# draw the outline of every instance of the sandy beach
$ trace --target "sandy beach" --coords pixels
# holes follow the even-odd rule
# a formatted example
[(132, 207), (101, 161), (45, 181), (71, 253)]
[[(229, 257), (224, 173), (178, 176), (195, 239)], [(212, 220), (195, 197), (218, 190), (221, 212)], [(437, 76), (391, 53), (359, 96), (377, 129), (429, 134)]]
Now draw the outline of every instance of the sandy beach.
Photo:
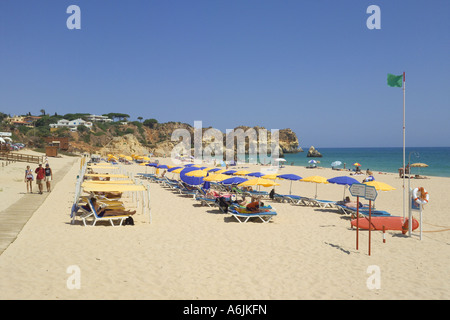
[[(292, 205), (268, 200), (264, 201), (276, 209), (277, 215), (269, 223), (249, 222), (245, 224), (239, 223), (230, 214), (222, 214), (217, 209), (202, 206), (190, 197), (176, 194), (156, 183), (149, 183), (152, 220), (150, 225), (148, 216), (137, 213), (134, 217), (135, 225), (115, 227), (105, 224), (85, 227), (79, 222), (70, 224), (70, 211), (73, 201), (80, 158), (64, 157), (50, 161), (55, 172), (63, 166), (71, 166), (24, 227), (17, 238), (0, 256), (0, 299), (203, 299), (258, 299), (281, 300), (318, 299), (450, 299), (450, 275), (447, 268), (450, 263), (450, 231), (440, 231), (450, 228), (449, 203), (446, 193), (450, 188), (450, 178), (432, 177), (410, 181), (412, 187), (424, 186), (431, 196), (423, 214), (423, 240), (419, 240), (417, 229), (411, 239), (396, 231), (386, 231), (386, 244), (380, 231), (373, 231), (371, 256), (368, 255), (368, 232), (361, 230), (359, 251), (355, 247), (355, 230), (350, 229), (350, 217), (335, 210)], [(1, 169), (0, 214), (8, 214), (3, 210), (13, 204), (20, 205), (21, 198), (26, 189), (23, 179), (24, 163), (16, 163)], [(402, 181), (397, 174), (373, 172), (375, 179), (393, 186), (397, 190), (377, 193), (376, 208), (388, 211), (394, 215), (403, 216)], [(292, 173), (305, 177), (317, 175), (330, 178), (351, 172), (286, 166), (277, 173)], [(318, 199), (342, 200), (344, 186), (319, 184), (317, 188)], [(291, 193), (314, 198), (316, 184), (293, 181)], [(67, 285), (73, 266), (80, 271), (80, 287), (74, 289)], [(380, 279), (379, 288), (372, 288), (368, 283), (373, 265), (379, 267)], [(133, 174), (146, 171), (145, 167), (134, 164), (123, 167)], [(281, 185), (276, 187), (277, 193), (289, 193), (290, 181), (280, 181)], [(262, 167), (255, 165), (239, 165), (249, 171), (259, 171)], [(159, 159), (161, 163), (171, 164), (170, 159)], [(362, 175), (354, 177), (360, 181), (366, 176)]]

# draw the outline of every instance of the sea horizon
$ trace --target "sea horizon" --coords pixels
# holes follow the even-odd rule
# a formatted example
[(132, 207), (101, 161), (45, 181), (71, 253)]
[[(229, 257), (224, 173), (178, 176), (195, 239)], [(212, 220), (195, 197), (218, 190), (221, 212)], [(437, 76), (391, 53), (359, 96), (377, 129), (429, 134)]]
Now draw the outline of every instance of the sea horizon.
[[(331, 168), (331, 163), (335, 161), (340, 161), (343, 163), (337, 168), (343, 168), (352, 170), (355, 168), (354, 163), (361, 163), (360, 169), (365, 172), (368, 169), (373, 172), (385, 172), (398, 173), (398, 169), (403, 166), (403, 147), (336, 147), (332, 148), (320, 147), (315, 148), (322, 154), (322, 157), (307, 157), (308, 149), (298, 153), (285, 153), (286, 165), (303, 166), (310, 166), (309, 160), (314, 160), (319, 161), (315, 166), (322, 167)], [(410, 170), (413, 175), (418, 174), (422, 176), (431, 176), (450, 177), (450, 147), (405, 147), (405, 163), (425, 163), (429, 167), (419, 168), (415, 167)]]

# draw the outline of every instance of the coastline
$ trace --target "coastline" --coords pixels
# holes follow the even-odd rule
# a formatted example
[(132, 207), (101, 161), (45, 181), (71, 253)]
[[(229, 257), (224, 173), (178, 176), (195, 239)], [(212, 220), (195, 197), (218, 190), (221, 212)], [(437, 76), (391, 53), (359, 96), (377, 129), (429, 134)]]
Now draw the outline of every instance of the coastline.
[[(105, 224), (87, 228), (79, 224), (71, 225), (69, 216), (79, 167), (79, 162), (73, 164), (68, 173), (29, 220), (17, 238), (0, 257), (0, 299), (159, 299), (180, 300), (260, 299), (279, 300), (320, 299), (450, 299), (449, 275), (447, 271), (450, 257), (444, 254), (450, 241), (449, 232), (424, 233), (424, 238), (421, 242), (416, 235), (408, 238), (396, 232), (386, 232), (387, 242), (383, 244), (381, 232), (372, 233), (372, 256), (367, 256), (367, 232), (360, 232), (360, 250), (355, 250), (355, 231), (351, 230), (349, 217), (332, 210), (278, 203), (267, 200), (279, 213), (269, 224), (253, 223), (240, 224), (230, 216), (200, 205), (190, 197), (175, 194), (155, 183), (149, 183), (152, 223), (148, 224), (148, 217), (136, 214), (134, 226), (111, 227)], [(447, 214), (449, 207), (444, 192), (450, 188), (450, 179), (434, 177), (421, 180), (431, 196), (424, 213), (424, 229), (428, 231), (443, 229), (435, 226), (449, 226), (450, 222)], [(380, 192), (376, 201), (376, 208), (402, 215), (401, 180), (398, 175), (374, 173), (376, 179), (390, 184), (398, 189), (388, 192)], [(317, 174), (328, 178), (336, 176), (337, 172), (330, 169), (309, 169), (285, 166), (279, 173), (293, 173), (304, 177)], [(318, 188), (318, 199), (339, 200), (343, 194), (343, 186), (320, 184)], [(368, 269), (372, 265), (379, 265), (382, 276), (381, 289), (367, 288)], [(81, 288), (73, 291), (67, 287), (69, 266), (78, 266), (81, 271)], [(316, 186), (311, 183), (293, 182), (292, 193), (313, 197)], [(123, 166), (127, 171), (136, 174), (148, 168), (134, 164)], [(275, 190), (281, 193), (289, 193), (289, 183), (282, 180)], [(240, 165), (250, 171), (262, 169), (257, 165)], [(171, 164), (170, 158), (159, 158), (160, 163)]]
[[(403, 164), (402, 147), (365, 147), (341, 148), (318, 148), (317, 150), (322, 153), (323, 157), (315, 158), (307, 158), (305, 152), (304, 155), (294, 154), (284, 154), (287, 160), (286, 164), (293, 162), (297, 165), (304, 166), (308, 165), (308, 160), (316, 160), (321, 162), (316, 166), (322, 166), (327, 168), (331, 168), (331, 162), (338, 160), (346, 164), (347, 169), (354, 169), (353, 163), (358, 162), (362, 164), (361, 170), (365, 171), (368, 167), (372, 171), (376, 171), (394, 173), (398, 174), (398, 170)], [(413, 163), (419, 162), (428, 164), (429, 168), (413, 168), (411, 173), (423, 176), (433, 176), (450, 177), (450, 167), (447, 162), (450, 161), (450, 147), (406, 147), (406, 163), (410, 162)], [(339, 168), (343, 168), (342, 164)]]

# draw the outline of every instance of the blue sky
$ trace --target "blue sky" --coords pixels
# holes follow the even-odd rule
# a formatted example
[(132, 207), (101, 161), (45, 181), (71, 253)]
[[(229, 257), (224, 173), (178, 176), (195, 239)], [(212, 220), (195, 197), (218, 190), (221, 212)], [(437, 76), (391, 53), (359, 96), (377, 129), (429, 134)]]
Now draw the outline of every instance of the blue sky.
[[(194, 125), (194, 120), (201, 120), (204, 126), (223, 130), (241, 125), (259, 125), (271, 129), (291, 128), (297, 134), (301, 147), (381, 147), (402, 146), (403, 97), (401, 88), (389, 88), (386, 83), (387, 73), (399, 74), (406, 71), (406, 120), (407, 146), (450, 146), (450, 0), (417, 1), (343, 0), (339, 1), (263, 0), (121, 0), (51, 0), (30, 1), (2, 0), (0, 4), (0, 111), (9, 114), (40, 113), (41, 108), (52, 114), (83, 112), (98, 114), (121, 112), (130, 114), (132, 121), (138, 117), (155, 118), (160, 122), (179, 121)], [(74, 4), (81, 8), (81, 30), (70, 30), (66, 28), (67, 7)], [(367, 7), (374, 4), (381, 8), (381, 30), (370, 30), (366, 27)]]

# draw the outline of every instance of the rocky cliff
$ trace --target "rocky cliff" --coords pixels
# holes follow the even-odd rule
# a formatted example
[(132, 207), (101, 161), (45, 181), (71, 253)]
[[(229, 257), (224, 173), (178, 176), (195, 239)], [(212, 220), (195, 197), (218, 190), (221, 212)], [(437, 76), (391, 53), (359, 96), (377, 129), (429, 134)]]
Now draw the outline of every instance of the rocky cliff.
[[(194, 128), (188, 124), (178, 122), (156, 123), (151, 127), (147, 127), (138, 122), (134, 122), (122, 125), (116, 123), (112, 124), (94, 124), (92, 131), (78, 132), (69, 132), (65, 133), (69, 136), (70, 151), (80, 152), (99, 153), (105, 155), (109, 153), (116, 154), (144, 154), (152, 153), (156, 156), (170, 156), (172, 150), (180, 141), (171, 141), (173, 132), (177, 129), (185, 129), (189, 134), (191, 138), (190, 147), (194, 148)], [(299, 146), (299, 142), (295, 133), (290, 129), (281, 129), (279, 132), (279, 154), (289, 153), (304, 152)], [(241, 126), (234, 129), (234, 133), (241, 129), (245, 137), (245, 149), (247, 153), (250, 142), (259, 146), (261, 137), (264, 132), (264, 128), (260, 127), (252, 127)], [(203, 128), (201, 136), (203, 138), (201, 143), (203, 148), (207, 147), (214, 140), (205, 138), (205, 132), (210, 128)], [(271, 132), (267, 129), (267, 137), (266, 146), (269, 153), (271, 148)], [(225, 133), (220, 133), (225, 152), (227, 137)], [(236, 138), (235, 141), (234, 151), (236, 154)], [(256, 135), (247, 134), (253, 131)]]

